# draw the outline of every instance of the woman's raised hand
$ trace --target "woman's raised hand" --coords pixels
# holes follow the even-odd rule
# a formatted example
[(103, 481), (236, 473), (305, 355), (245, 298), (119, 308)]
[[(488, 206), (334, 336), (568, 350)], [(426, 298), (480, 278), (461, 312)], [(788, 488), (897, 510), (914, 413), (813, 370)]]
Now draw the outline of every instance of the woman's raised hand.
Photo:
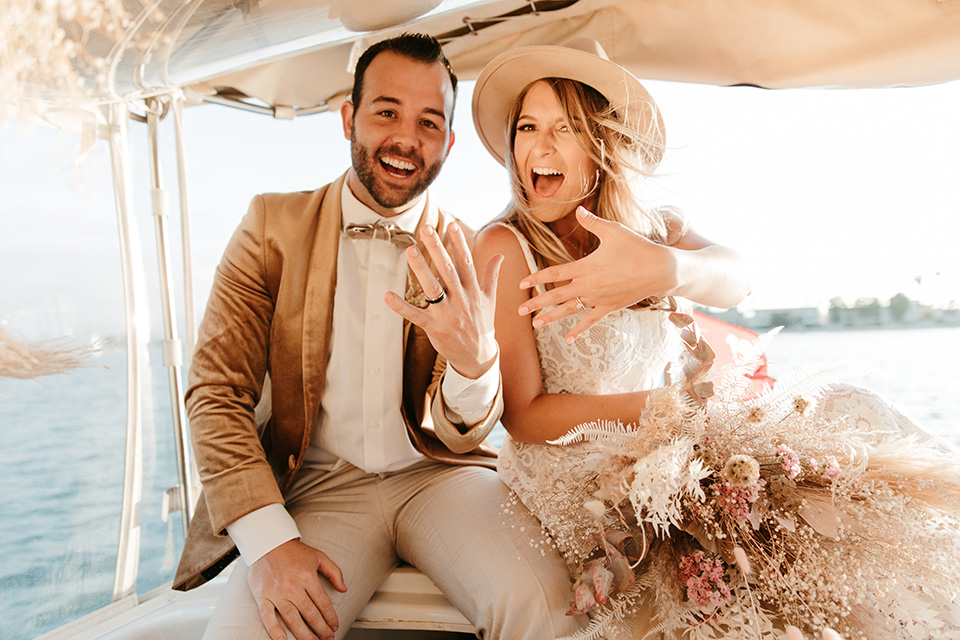
[(530, 314), (549, 306), (558, 305), (553, 309), (540, 314), (532, 321), (535, 328), (574, 314), (585, 308), (591, 309), (571, 330), (566, 337), (567, 343), (571, 343), (582, 333), (611, 312), (631, 306), (648, 297), (668, 295), (678, 284), (676, 258), (670, 247), (654, 243), (620, 223), (599, 218), (580, 206), (576, 214), (578, 223), (600, 240), (600, 246), (584, 258), (565, 264), (551, 266), (530, 275), (520, 282), (521, 289), (530, 289), (540, 284), (553, 283), (556, 287), (526, 301), (518, 310), (521, 315)]

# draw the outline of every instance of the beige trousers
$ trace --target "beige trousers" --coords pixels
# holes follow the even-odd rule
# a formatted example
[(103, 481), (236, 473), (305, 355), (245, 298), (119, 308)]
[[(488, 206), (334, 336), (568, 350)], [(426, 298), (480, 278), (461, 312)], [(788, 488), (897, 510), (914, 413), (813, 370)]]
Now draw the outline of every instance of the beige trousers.
[[(301, 469), (285, 505), (297, 523), (304, 542), (323, 551), (341, 568), (348, 591), (340, 594), (322, 577), (339, 619), (338, 640), (346, 634), (362, 608), (392, 569), (404, 560), (426, 574), (474, 626), (478, 637), (509, 640), (552, 640), (580, 629), (582, 619), (564, 616), (572, 599), (568, 570), (554, 548), (534, 542), (542, 539), (538, 521), (520, 505), (505, 511), (509, 493), (494, 471), (478, 467), (452, 466), (428, 460), (396, 473), (370, 475), (342, 460), (327, 470)], [(203, 639), (207, 640), (268, 639), (247, 582), (247, 568), (241, 559), (234, 568)]]

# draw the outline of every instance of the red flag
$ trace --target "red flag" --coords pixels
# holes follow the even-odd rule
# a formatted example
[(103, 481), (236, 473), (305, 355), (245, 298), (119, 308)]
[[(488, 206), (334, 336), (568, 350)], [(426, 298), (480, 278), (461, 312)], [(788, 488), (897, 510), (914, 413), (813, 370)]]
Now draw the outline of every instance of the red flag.
[[(746, 344), (757, 338), (757, 334), (750, 330), (724, 321), (694, 310), (693, 315), (703, 337), (714, 351), (716, 355), (714, 366), (717, 370), (734, 363), (736, 352)], [(746, 374), (751, 381), (750, 388), (755, 393), (773, 385), (774, 379), (767, 374), (767, 362), (765, 354), (761, 363), (753, 372)]]

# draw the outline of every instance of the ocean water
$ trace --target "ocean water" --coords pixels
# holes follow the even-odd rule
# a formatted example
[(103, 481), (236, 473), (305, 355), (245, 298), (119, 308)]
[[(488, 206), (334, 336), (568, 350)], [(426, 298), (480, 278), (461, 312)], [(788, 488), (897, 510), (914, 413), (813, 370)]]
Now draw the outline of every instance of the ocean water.
[[(0, 379), (0, 483), (4, 496), (0, 524), (0, 639), (9, 640), (30, 639), (110, 603), (119, 534), (126, 432), (126, 374), (124, 348), (109, 346), (90, 360), (92, 366), (66, 374), (34, 380)], [(164, 522), (160, 516), (163, 489), (177, 484), (168, 374), (160, 365), (159, 349), (150, 349), (152, 364), (143, 385), (145, 412), (142, 437), (144, 478), (140, 511), (141, 549), (137, 590), (142, 593), (171, 580), (183, 539), (179, 512)]]
[[(126, 389), (124, 355), (121, 348), (109, 348), (95, 358), (93, 367), (36, 381), (0, 380), (0, 485), (5, 493), (0, 522), (0, 639), (28, 640), (109, 603), (116, 557), (124, 454)], [(960, 379), (960, 328), (932, 328), (926, 329), (783, 333), (774, 340), (768, 352), (770, 374), (776, 377), (791, 369), (841, 361), (859, 367), (847, 380), (876, 390), (931, 431), (960, 446), (960, 395), (953, 387)], [(176, 484), (167, 374), (154, 350), (154, 363), (143, 389), (148, 405), (143, 437), (145, 478), (140, 514), (142, 545), (138, 591), (143, 592), (171, 580), (183, 538), (177, 513), (164, 523), (160, 516), (160, 496), (165, 488)]]

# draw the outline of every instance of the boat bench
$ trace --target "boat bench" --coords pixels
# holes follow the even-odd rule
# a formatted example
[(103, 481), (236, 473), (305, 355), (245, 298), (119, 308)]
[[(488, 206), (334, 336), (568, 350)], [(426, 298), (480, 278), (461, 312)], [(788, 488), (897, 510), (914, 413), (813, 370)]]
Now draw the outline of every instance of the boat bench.
[(398, 567), (387, 577), (361, 612), (353, 625), (353, 629), (398, 629), (428, 631), (453, 631), (474, 634), (474, 628), (455, 607), (451, 604), (430, 579), (414, 567), (405, 564)]
[[(200, 640), (232, 567), (228, 567), (221, 575), (201, 587), (185, 593), (171, 590), (169, 585), (157, 589), (138, 599), (133, 596), (107, 606), (36, 640)], [(423, 632), (453, 632), (474, 635), (474, 628), (427, 577), (411, 565), (401, 565), (392, 572), (360, 613), (346, 639), (415, 637), (401, 631), (418, 632), (418, 639)], [(423, 637), (437, 637), (441, 634), (431, 634)], [(397, 630), (398, 634), (391, 634), (388, 630)]]

